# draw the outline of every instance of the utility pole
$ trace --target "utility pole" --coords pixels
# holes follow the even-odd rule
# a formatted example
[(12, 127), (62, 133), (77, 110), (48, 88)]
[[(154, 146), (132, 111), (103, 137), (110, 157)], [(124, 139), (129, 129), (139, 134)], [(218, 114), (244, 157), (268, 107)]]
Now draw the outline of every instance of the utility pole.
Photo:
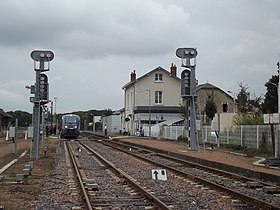
[(149, 139), (151, 139), (151, 91), (152, 90), (148, 89), (149, 95)]
[(178, 57), (182, 59), (182, 64), (181, 66), (187, 68), (181, 72), (181, 97), (187, 100), (186, 114), (189, 126), (189, 140), (188, 144), (189, 150), (193, 151), (197, 150), (197, 145), (196, 147), (197, 141), (196, 120), (196, 111), (195, 107), (196, 91), (196, 84), (195, 69), (196, 65), (195, 61), (197, 54), (197, 50), (194, 48), (178, 48), (176, 51), (177, 58)]
[(54, 97), (54, 110), (53, 121), (55, 125), (56, 129), (54, 130), (56, 131), (55, 136), (58, 130), (58, 124), (56, 111), (57, 101), (58, 98), (56, 97)]

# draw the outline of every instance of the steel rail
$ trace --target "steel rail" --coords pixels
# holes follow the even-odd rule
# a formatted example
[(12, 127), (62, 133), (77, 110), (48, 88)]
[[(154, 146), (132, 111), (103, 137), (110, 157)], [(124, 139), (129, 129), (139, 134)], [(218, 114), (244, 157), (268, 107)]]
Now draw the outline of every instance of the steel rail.
[[(175, 172), (182, 175), (183, 176), (209, 186), (215, 189), (220, 190), (235, 196), (235, 197), (239, 198), (243, 201), (254, 206), (255, 206), (266, 209), (276, 210), (280, 210), (280, 207), (255, 198), (249, 196), (231, 189), (227, 188), (199, 177), (194, 176), (186, 173), (170, 166), (165, 165), (154, 161), (149, 159), (133, 153), (133, 152), (116, 147), (110, 144), (114, 143), (116, 142), (108, 141), (104, 141), (100, 143), (102, 143), (108, 146), (110, 146), (118, 150), (134, 156), (140, 159), (165, 168)], [(176, 159), (179, 160), (181, 159)]]
[(172, 210), (167, 205), (155, 196), (150, 193), (143, 188), (133, 180), (133, 178), (120, 169), (119, 169), (112, 163), (103, 157), (99, 154), (94, 151), (88, 146), (84, 144), (80, 141), (78, 141), (81, 145), (94, 155), (105, 165), (109, 166), (112, 171), (119, 176), (123, 178), (132, 186), (143, 196), (149, 200), (153, 205), (159, 209), (164, 210)]
[[(195, 168), (201, 169), (209, 172), (218, 174), (224, 176), (229, 177), (236, 180), (241, 181), (254, 181), (259, 183), (263, 185), (264, 186), (270, 186), (277, 187), (279, 190), (279, 187), (262, 181), (250, 178), (240, 175), (214, 168), (197, 163), (192, 162), (187, 160), (182, 159), (168, 155), (165, 153), (158, 153), (160, 152), (155, 153), (154, 151), (146, 149), (143, 149), (140, 151), (144, 151), (148, 153), (152, 153), (160, 157), (162, 157), (175, 162), (187, 164)], [(128, 147), (136, 149), (139, 149), (139, 147), (133, 145), (127, 144), (123, 142), (118, 142), (114, 141), (114, 143), (119, 145)]]
[(88, 210), (92, 210), (93, 209), (86, 190), (84, 185), (83, 182), (80, 172), (78, 168), (77, 163), (75, 159), (73, 150), (72, 149), (69, 144), (69, 142), (66, 142), (66, 146), (71, 158), (71, 161), (76, 173), (78, 181), (79, 181), (79, 184), (83, 194), (83, 196), (85, 200), (86, 209)]

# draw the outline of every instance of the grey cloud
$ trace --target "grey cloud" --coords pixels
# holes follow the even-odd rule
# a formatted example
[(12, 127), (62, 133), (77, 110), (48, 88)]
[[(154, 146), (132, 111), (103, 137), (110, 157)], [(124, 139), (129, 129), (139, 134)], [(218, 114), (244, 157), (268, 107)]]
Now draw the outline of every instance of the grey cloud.
[[(264, 90), (263, 84), (276, 72), (276, 61), (280, 59), (279, 55), (280, 41), (279, 37), (280, 31), (279, 27), (280, 17), (278, 10), (280, 2), (273, 0), (214, 0), (210, 1), (200, 0), (117, 0), (100, 1), (92, 0), (38, 0), (10, 0), (0, 2), (0, 62), (1, 66), (0, 93), (7, 95), (19, 95), (24, 97), (16, 102), (13, 97), (7, 97), (7, 103), (1, 102), (4, 109), (12, 109), (20, 104), (26, 109), (30, 109), (31, 105), (28, 100), (29, 95), (20, 83), (12, 83), (19, 88), (11, 88), (7, 84), (11, 81), (25, 81), (30, 84), (34, 82), (33, 62), (30, 57), (32, 49), (50, 49), (55, 53), (55, 57), (51, 64), (51, 70), (48, 74), (50, 83), (50, 97), (58, 97), (58, 111), (77, 109), (86, 109), (96, 107), (121, 108), (123, 100), (121, 87), (129, 81), (129, 73), (136, 68), (138, 77), (158, 66), (168, 69), (171, 62), (176, 63), (180, 72), (180, 60), (175, 55), (176, 48), (190, 46), (198, 49), (197, 66), (197, 76), (200, 83), (209, 82), (226, 90), (238, 91), (237, 81), (249, 85), (251, 91), (257, 94), (262, 94)], [(107, 99), (105, 90), (110, 92), (112, 97)], [(69, 86), (74, 87), (70, 94), (67, 90)], [(79, 101), (84, 101), (82, 106)]]

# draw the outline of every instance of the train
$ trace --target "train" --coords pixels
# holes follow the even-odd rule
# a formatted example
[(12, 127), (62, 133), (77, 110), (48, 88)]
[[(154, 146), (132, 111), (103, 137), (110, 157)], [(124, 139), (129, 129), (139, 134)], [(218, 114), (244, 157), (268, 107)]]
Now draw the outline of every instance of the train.
[(60, 136), (61, 138), (70, 139), (77, 139), (80, 134), (80, 118), (78, 115), (72, 114), (67, 114), (62, 116), (61, 131)]

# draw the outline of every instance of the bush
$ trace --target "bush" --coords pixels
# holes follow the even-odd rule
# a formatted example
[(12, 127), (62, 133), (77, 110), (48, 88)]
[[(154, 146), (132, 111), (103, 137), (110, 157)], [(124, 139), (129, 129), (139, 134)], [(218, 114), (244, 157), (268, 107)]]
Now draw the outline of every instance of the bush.
[(239, 153), (245, 154), (249, 157), (260, 156), (265, 157), (270, 156), (271, 152), (269, 149), (261, 147), (258, 150), (254, 148), (249, 148), (245, 146), (236, 145), (228, 144), (222, 144), (221, 147), (230, 151), (236, 152)]
[(263, 119), (263, 115), (259, 114), (252, 114), (248, 113), (244, 114), (245, 113), (237, 115), (233, 118), (234, 124), (239, 125), (262, 125), (264, 124)]
[(4, 132), (5, 131), (0, 131), (0, 138), (4, 138), (6, 136)]
[(177, 137), (177, 141), (186, 142), (188, 141), (188, 137), (186, 136), (181, 135)]

